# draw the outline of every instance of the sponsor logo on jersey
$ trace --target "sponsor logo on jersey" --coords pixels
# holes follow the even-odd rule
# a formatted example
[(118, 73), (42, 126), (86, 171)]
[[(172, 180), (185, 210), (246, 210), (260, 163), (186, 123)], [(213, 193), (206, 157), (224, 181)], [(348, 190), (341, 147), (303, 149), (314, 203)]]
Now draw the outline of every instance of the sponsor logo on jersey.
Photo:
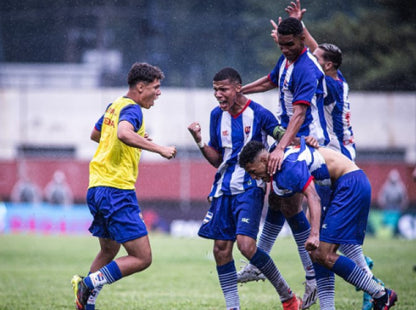
[(222, 130), (222, 136), (228, 136), (229, 135), (228, 130), (224, 130), (223, 132)]
[(243, 218), (242, 217), (241, 222), (249, 224), (250, 220), (249, 218)]
[(249, 135), (247, 134), (249, 134), (251, 130), (251, 126), (246, 126), (244, 129), (245, 134)]

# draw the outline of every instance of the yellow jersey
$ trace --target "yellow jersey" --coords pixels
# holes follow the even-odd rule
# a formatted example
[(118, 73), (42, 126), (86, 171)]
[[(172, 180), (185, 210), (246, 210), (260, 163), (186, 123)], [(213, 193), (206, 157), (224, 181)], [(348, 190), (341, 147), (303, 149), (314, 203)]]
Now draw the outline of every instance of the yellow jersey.
[(145, 132), (145, 126), (141, 107), (131, 99), (126, 97), (120, 97), (108, 106), (105, 113), (98, 123), (101, 127), (101, 135), (98, 147), (89, 166), (89, 187), (106, 186), (122, 189), (130, 190), (135, 188), (135, 184), (138, 176), (138, 166), (140, 159), (142, 150), (125, 144), (117, 138), (118, 123), (123, 120), (129, 121), (140, 136), (144, 136)]

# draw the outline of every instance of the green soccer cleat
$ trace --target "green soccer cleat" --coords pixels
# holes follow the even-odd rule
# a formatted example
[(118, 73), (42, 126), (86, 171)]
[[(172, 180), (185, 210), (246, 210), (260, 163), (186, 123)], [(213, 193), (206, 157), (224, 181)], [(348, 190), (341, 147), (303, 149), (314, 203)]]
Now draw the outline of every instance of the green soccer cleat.
[(91, 291), (86, 285), (83, 280), (83, 277), (82, 277), (78, 275), (74, 275), (71, 281), (75, 297), (75, 305), (77, 310), (85, 310), (85, 306), (89, 297), (91, 293)]

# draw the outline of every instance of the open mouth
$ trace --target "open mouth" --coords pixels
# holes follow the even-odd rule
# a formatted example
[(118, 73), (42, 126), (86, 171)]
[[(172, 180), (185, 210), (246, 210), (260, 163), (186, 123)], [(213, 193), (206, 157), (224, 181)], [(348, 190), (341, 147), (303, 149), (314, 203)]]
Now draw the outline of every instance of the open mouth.
[(218, 101), (220, 107), (223, 108), (227, 107), (228, 104), (227, 101), (223, 100), (224, 101)]

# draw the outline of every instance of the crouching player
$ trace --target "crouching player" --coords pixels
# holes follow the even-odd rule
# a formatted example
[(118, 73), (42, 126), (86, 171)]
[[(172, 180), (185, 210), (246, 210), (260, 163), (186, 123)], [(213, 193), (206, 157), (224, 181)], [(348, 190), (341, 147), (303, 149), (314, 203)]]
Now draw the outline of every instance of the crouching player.
[[(397, 300), (397, 296), (394, 291), (383, 287), (367, 274), (350, 259), (337, 254), (337, 250), (340, 244), (363, 244), (371, 198), (371, 186), (365, 174), (356, 164), (340, 153), (327, 148), (321, 147), (317, 149), (307, 146), (302, 137), (300, 146), (286, 148), (282, 166), (272, 177), (267, 173), (269, 153), (262, 144), (255, 141), (249, 142), (240, 153), (239, 163), (253, 178), (271, 182), (271, 188), (277, 195), (289, 197), (297, 193), (302, 192), (306, 198), (310, 213), (311, 231), (304, 247), (309, 251), (314, 262), (321, 309), (329, 309), (324, 305), (333, 305), (334, 298), (333, 293), (334, 273), (338, 275), (351, 284), (366, 292), (372, 296), (375, 310), (386, 310), (391, 308)], [(315, 188), (315, 184), (331, 186), (332, 192), (330, 202), (321, 218), (321, 210), (320, 199)]]

